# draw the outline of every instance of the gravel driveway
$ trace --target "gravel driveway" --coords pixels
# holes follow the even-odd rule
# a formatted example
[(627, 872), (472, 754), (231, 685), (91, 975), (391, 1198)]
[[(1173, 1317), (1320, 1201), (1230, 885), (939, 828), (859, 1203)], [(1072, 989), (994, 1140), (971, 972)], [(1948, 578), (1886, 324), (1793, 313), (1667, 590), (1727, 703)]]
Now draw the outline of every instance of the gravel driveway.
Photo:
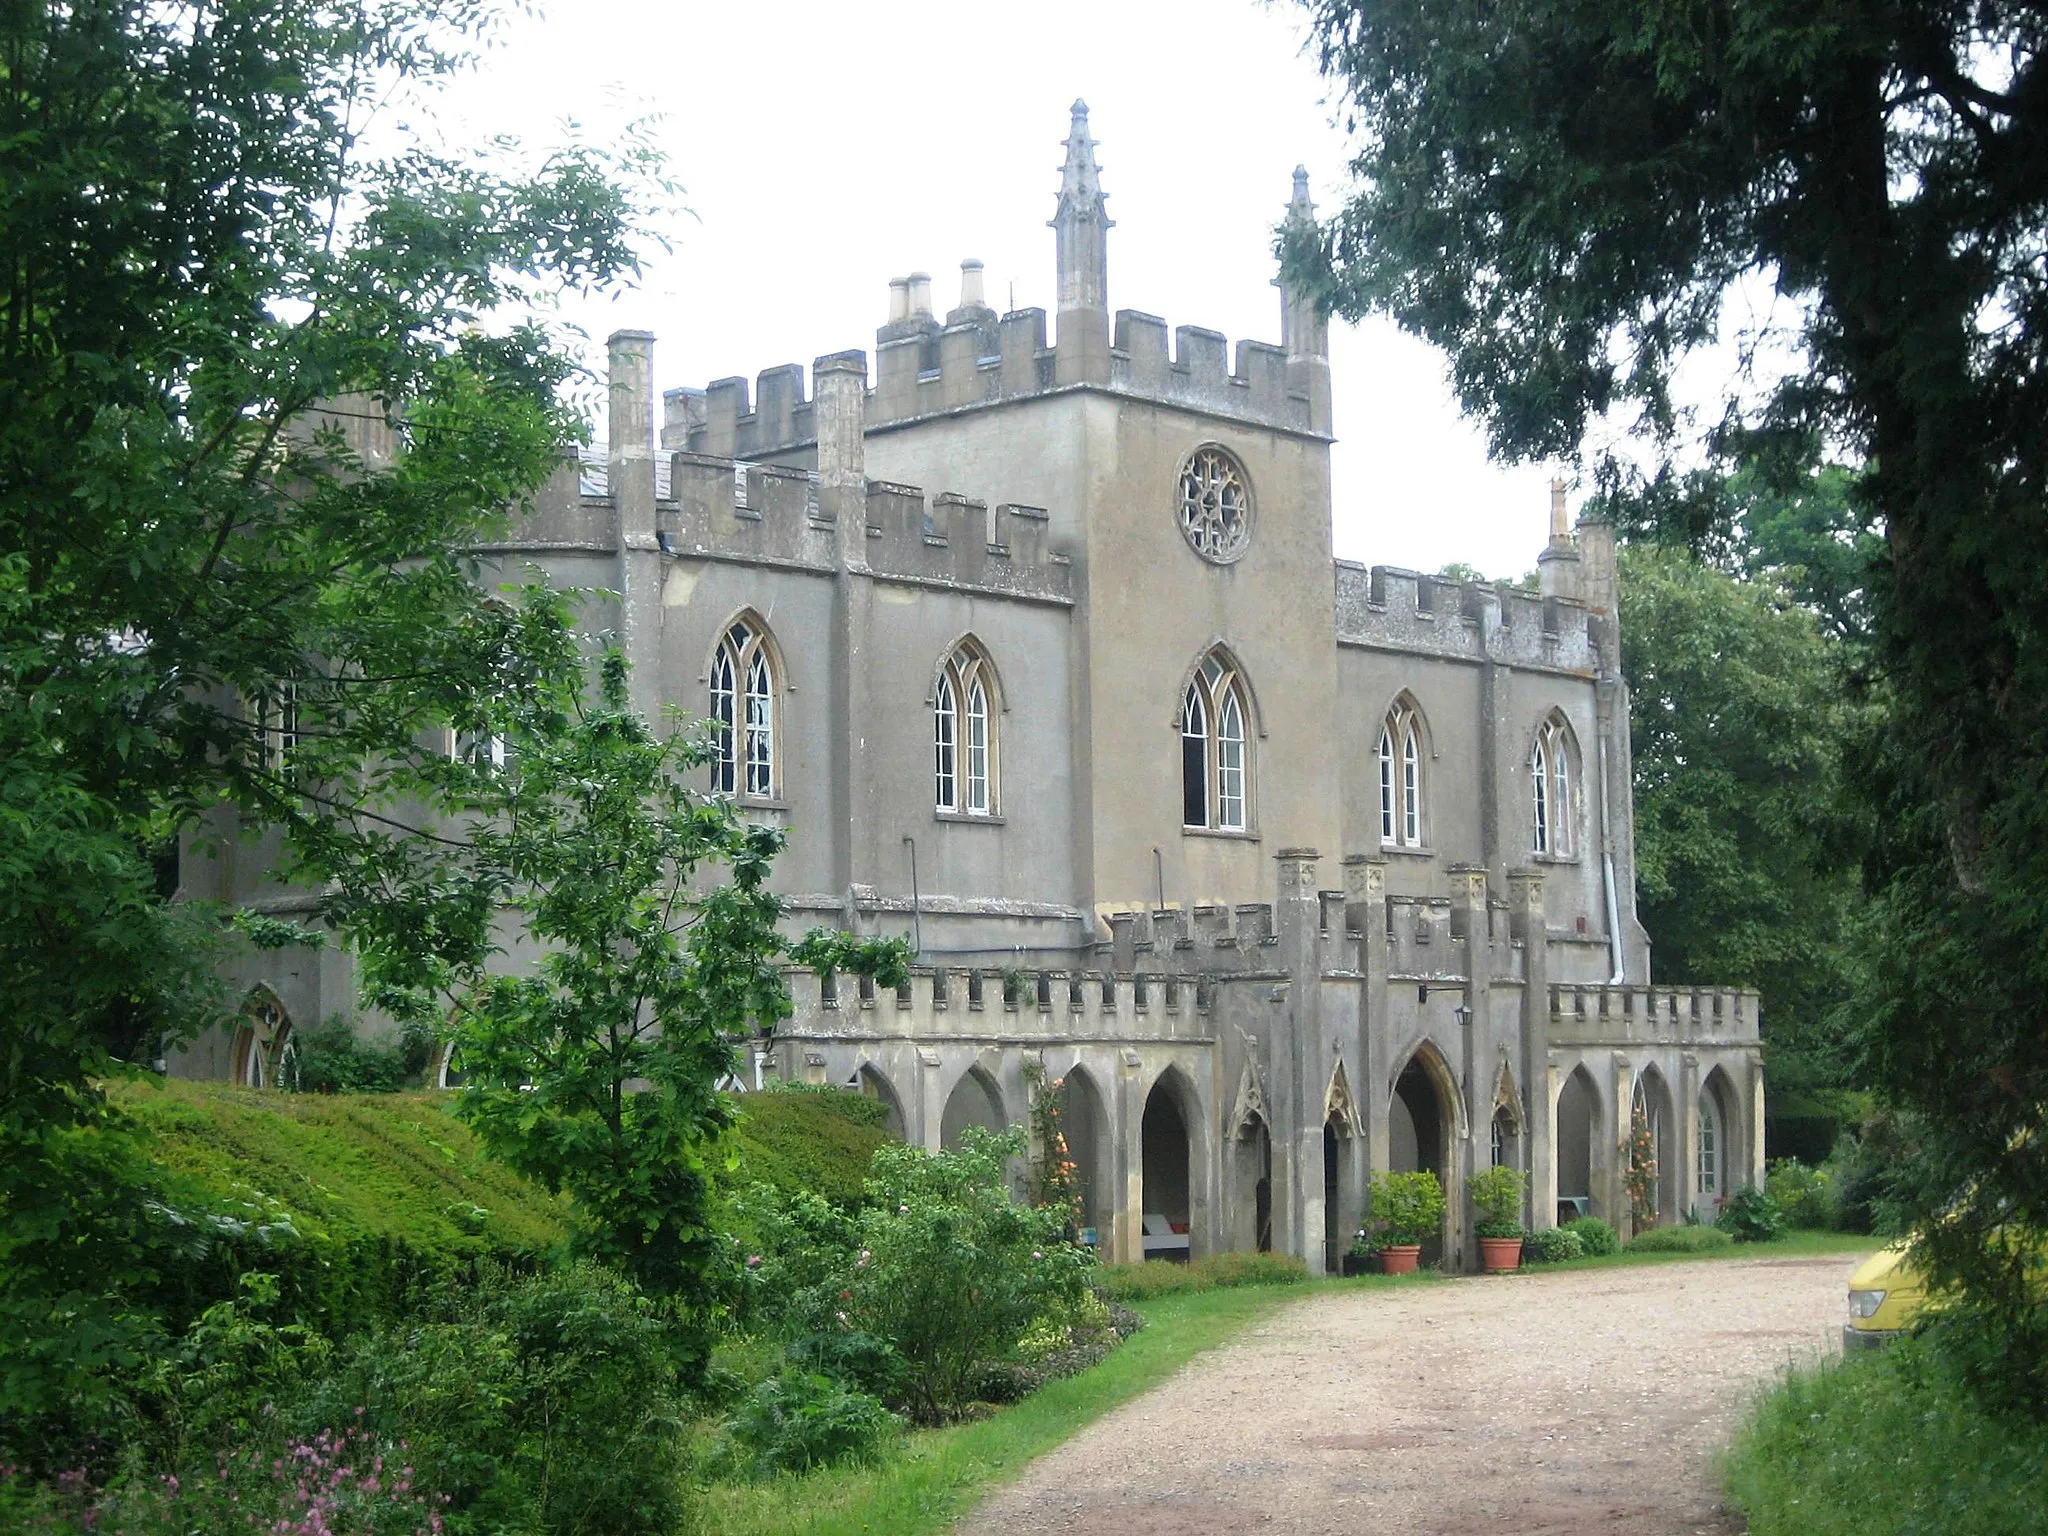
[(1843, 1256), (1725, 1260), (1464, 1280), (1406, 1290), (1325, 1293), (1282, 1311), (1232, 1345), (1200, 1357), (1162, 1386), (1106, 1416), (991, 1496), (961, 1527), (969, 1533), (1082, 1532), (1140, 1536), (1222, 1533), (1400, 1533), (1404, 1536), (1733, 1533), (1744, 1525), (1720, 1508), (1710, 1460), (1761, 1383), (1837, 1346), (1846, 1278), (1858, 1259)]

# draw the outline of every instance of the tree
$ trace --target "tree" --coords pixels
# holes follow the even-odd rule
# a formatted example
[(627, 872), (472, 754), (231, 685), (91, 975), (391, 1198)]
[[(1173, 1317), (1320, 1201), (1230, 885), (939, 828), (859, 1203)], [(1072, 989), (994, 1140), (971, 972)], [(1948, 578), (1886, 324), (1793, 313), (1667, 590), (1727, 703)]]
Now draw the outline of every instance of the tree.
[(1873, 820), (1866, 877), (1874, 899), (1871, 984), (1859, 997), (1870, 1081), (1925, 1121), (1909, 1209), (1934, 1272), (1997, 1339), (1987, 1379), (2048, 1412), (2048, 1297), (2024, 1237), (2048, 1222), (2048, 791), (2048, 661), (2038, 599), (2048, 562), (2048, 361), (2042, 354), (2048, 311), (2048, 75), (2041, 58), (2048, 17), (2017, 0), (1974, 3), (1754, 0), (1650, 8), (1620, 0), (1308, 0), (1323, 67), (1343, 88), (1360, 135), (1356, 193), (1326, 225), (1283, 235), (1293, 276), (1346, 315), (1381, 309), (1448, 350), (1459, 395), (1505, 456), (1575, 454), (1592, 418), (1631, 410), (1645, 438), (1675, 452), (1683, 419), (1671, 383), (1678, 362), (1716, 336), (1726, 295), (1739, 281), (1776, 286), (1801, 365), (1752, 392), (1731, 389), (1703, 447), (1727, 455), (1767, 452), (1787, 441), (1835, 444), (1866, 464), (1854, 493), (1886, 542), (1871, 588), (1874, 660), (1891, 701), (1890, 721), (1854, 752), (1851, 776)]
[[(571, 683), (494, 703), (478, 723), (500, 746), (467, 760), (432, 760), (438, 802), (461, 814), (422, 832), (353, 833), (334, 826), (304, 856), (335, 891), (329, 911), (358, 953), (363, 996), (395, 1016), (444, 1028), (465, 1082), (456, 1107), (496, 1159), (576, 1201), (580, 1249), (631, 1274), (649, 1293), (699, 1303), (713, 1244), (707, 1154), (731, 1115), (721, 1084), (735, 1072), (735, 1046), (790, 1014), (781, 959), (901, 983), (908, 975), (907, 943), (818, 930), (791, 947), (778, 932), (784, 908), (765, 883), (784, 834), (742, 819), (733, 801), (691, 789), (685, 776), (710, 760), (702, 734), (658, 733), (628, 705), (625, 658), (606, 650), (589, 690)], [(568, 636), (569, 595), (534, 590), (525, 605), (536, 627)]]
[(1681, 983), (1746, 982), (1762, 993), (1773, 1101), (1845, 1086), (1848, 1052), (1838, 1034), (1837, 1004), (1857, 979), (1846, 941), (1860, 907), (1852, 829), (1844, 825), (1841, 790), (1843, 744), (1856, 721), (1841, 686), (1845, 647), (1827, 638), (1815, 616), (1770, 578), (1738, 580), (1680, 550), (1649, 544), (1622, 547), (1623, 669), (1630, 680), (1639, 913), (1651, 937), (1659, 977)]
[(559, 151), (525, 174), (411, 145), (372, 154), (365, 125), (460, 69), (494, 9), (482, 0), (26, 0), (0, 8), (0, 874), (0, 982), (10, 999), (0, 1060), (0, 1130), (19, 1137), (93, 1111), (92, 1079), (206, 1019), (215, 1005), (192, 913), (170, 905), (152, 867), (195, 814), (226, 801), (255, 822), (295, 827), (326, 808), (373, 816), (383, 764), (410, 760), (431, 732), (529, 677), (518, 612), (491, 603), (461, 555), (545, 479), (577, 424), (562, 393), (572, 362), (550, 337), (516, 317), (552, 292), (601, 286), (632, 273), (638, 204), (624, 180), (653, 170), (639, 146)]

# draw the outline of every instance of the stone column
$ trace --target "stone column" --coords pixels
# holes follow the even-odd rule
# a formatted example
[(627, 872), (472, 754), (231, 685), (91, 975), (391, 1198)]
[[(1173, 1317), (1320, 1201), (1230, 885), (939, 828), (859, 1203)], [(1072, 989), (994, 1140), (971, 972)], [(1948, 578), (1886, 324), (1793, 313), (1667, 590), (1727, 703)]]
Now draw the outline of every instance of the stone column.
[(1699, 1206), (1698, 1157), (1700, 1126), (1699, 1105), (1702, 1075), (1698, 1056), (1690, 1051), (1681, 1056), (1681, 1102), (1677, 1105), (1680, 1129), (1678, 1154), (1681, 1160), (1678, 1185), (1679, 1214), (1681, 1218)]
[(1302, 1256), (1313, 1275), (1324, 1272), (1323, 1081), (1329, 1053), (1323, 1045), (1320, 1002), (1320, 905), (1316, 884), (1316, 850), (1288, 847), (1278, 852), (1279, 888), (1275, 911), (1278, 964), (1289, 973), (1287, 1009), (1268, 1057), (1274, 1068), (1271, 1084), (1274, 1148), (1273, 1200), (1276, 1248)]
[(1461, 1000), (1466, 1013), (1459, 1029), (1457, 1056), (1465, 1133), (1463, 1145), (1453, 1145), (1446, 1191), (1455, 1257), (1447, 1250), (1446, 1264), (1461, 1269), (1477, 1252), (1472, 1213), (1464, 1193), (1467, 1182), (1489, 1156), (1490, 1086), (1481, 1063), (1490, 1062), (1492, 953), (1487, 872), (1484, 866), (1456, 863), (1449, 868), (1452, 936), (1465, 939), (1466, 983)]
[(1510, 917), (1513, 935), (1523, 941), (1524, 971), (1518, 1063), (1519, 1088), (1523, 1098), (1524, 1162), (1529, 1188), (1529, 1226), (1536, 1231), (1554, 1226), (1556, 1204), (1555, 1099), (1550, 1087), (1549, 1034), (1550, 1002), (1547, 936), (1543, 891), (1545, 877), (1540, 869), (1523, 867), (1509, 871)]
[(607, 489), (615, 512), (621, 645), (632, 667), (628, 691), (635, 706), (651, 719), (658, 713), (661, 560), (656, 541), (652, 367), (653, 334), (645, 331), (621, 330), (608, 337)]
[(867, 527), (864, 440), (866, 354), (852, 351), (817, 358), (813, 366), (813, 406), (817, 443), (820, 518), (833, 522), (836, 554), (832, 606), (829, 715), (831, 763), (830, 831), (835, 883), (845, 902), (842, 923), (850, 932), (859, 926), (853, 889), (866, 873), (857, 868), (856, 837), (864, 776), (861, 737), (871, 665), (870, 585), (867, 580)]
[[(1595, 1174), (1606, 1219), (1624, 1239), (1633, 1234), (1629, 1199), (1626, 1186), (1626, 1146), (1630, 1130), (1635, 1072), (1632, 1061), (1620, 1052), (1614, 1052), (1610, 1077), (1611, 1106), (1605, 1124), (1605, 1168)], [(1596, 1165), (1603, 1149), (1597, 1143), (1594, 1149)]]

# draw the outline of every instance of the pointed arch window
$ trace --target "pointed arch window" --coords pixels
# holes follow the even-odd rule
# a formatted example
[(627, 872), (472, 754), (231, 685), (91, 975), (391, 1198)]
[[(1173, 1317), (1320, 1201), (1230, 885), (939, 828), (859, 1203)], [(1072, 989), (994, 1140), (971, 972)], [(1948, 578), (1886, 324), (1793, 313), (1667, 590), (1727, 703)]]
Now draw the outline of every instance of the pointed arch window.
[(962, 642), (947, 659), (934, 694), (934, 769), (935, 805), (939, 812), (978, 817), (994, 817), (997, 806), (995, 675), (986, 654), (972, 642)]
[(775, 799), (778, 781), (776, 713), (777, 691), (776, 669), (764, 629), (747, 617), (734, 622), (721, 638), (712, 659), (710, 674), (711, 716), (714, 730), (713, 791), (758, 800)]
[(1536, 853), (1567, 858), (1576, 852), (1577, 809), (1574, 797), (1576, 788), (1573, 766), (1576, 750), (1568, 722), (1554, 713), (1539, 728), (1530, 761), (1532, 808), (1532, 848)]
[(1696, 1174), (1698, 1192), (1701, 1200), (1711, 1202), (1719, 1197), (1721, 1177), (1721, 1132), (1719, 1108), (1712, 1091), (1710, 1087), (1701, 1092), (1698, 1109), (1699, 1119)]
[(1378, 746), (1381, 839), (1384, 847), (1422, 847), (1425, 828), (1423, 770), (1423, 726), (1414, 704), (1405, 697), (1394, 704), (1383, 721)]
[(1181, 718), (1183, 797), (1183, 821), (1185, 827), (1242, 832), (1248, 828), (1251, 772), (1248, 721), (1249, 712), (1241, 679), (1224, 658), (1214, 654), (1205, 659), (1184, 694)]

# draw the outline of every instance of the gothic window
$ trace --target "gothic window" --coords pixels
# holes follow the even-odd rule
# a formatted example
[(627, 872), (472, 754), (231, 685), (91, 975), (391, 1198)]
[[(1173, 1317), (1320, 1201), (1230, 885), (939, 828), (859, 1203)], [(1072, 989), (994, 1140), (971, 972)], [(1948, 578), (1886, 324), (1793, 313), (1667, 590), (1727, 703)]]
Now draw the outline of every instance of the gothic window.
[(1721, 1127), (1718, 1107), (1711, 1089), (1702, 1091), (1699, 1102), (1699, 1120), (1697, 1166), (1697, 1192), (1703, 1201), (1712, 1201), (1720, 1196)]
[(775, 798), (777, 783), (776, 734), (776, 671), (764, 630), (751, 618), (743, 617), (732, 624), (719, 641), (710, 669), (711, 716), (714, 732), (712, 790), (756, 800)]
[(1405, 697), (1397, 701), (1384, 719), (1378, 745), (1381, 838), (1383, 846), (1416, 848), (1422, 846), (1424, 829), (1422, 769), (1422, 722), (1412, 702)]
[(1252, 511), (1249, 483), (1239, 462), (1224, 449), (1210, 445), (1198, 448), (1184, 461), (1179, 478), (1177, 502), (1181, 528), (1191, 547), (1205, 559), (1225, 564), (1240, 557), (1248, 546)]
[(1569, 726), (1560, 714), (1552, 714), (1539, 728), (1530, 761), (1532, 808), (1532, 847), (1535, 852), (1564, 858), (1573, 854), (1577, 819), (1573, 765), (1576, 749)]
[(253, 731), (256, 760), (259, 771), (267, 775), (282, 776), (288, 772), (300, 732), (297, 682), (285, 677), (247, 701), (245, 717)]
[(291, 1036), (291, 1025), (280, 1002), (261, 990), (245, 1005), (233, 1044), (232, 1073), (235, 1081), (247, 1087), (262, 1088), (297, 1085), (297, 1047)]
[(945, 662), (933, 697), (935, 804), (940, 812), (971, 816), (992, 816), (996, 813), (995, 680), (992, 665), (977, 644), (964, 641)]
[(1248, 711), (1241, 680), (1222, 656), (1214, 654), (1205, 659), (1184, 694), (1181, 721), (1184, 826), (1229, 831), (1247, 829), (1250, 792)]

